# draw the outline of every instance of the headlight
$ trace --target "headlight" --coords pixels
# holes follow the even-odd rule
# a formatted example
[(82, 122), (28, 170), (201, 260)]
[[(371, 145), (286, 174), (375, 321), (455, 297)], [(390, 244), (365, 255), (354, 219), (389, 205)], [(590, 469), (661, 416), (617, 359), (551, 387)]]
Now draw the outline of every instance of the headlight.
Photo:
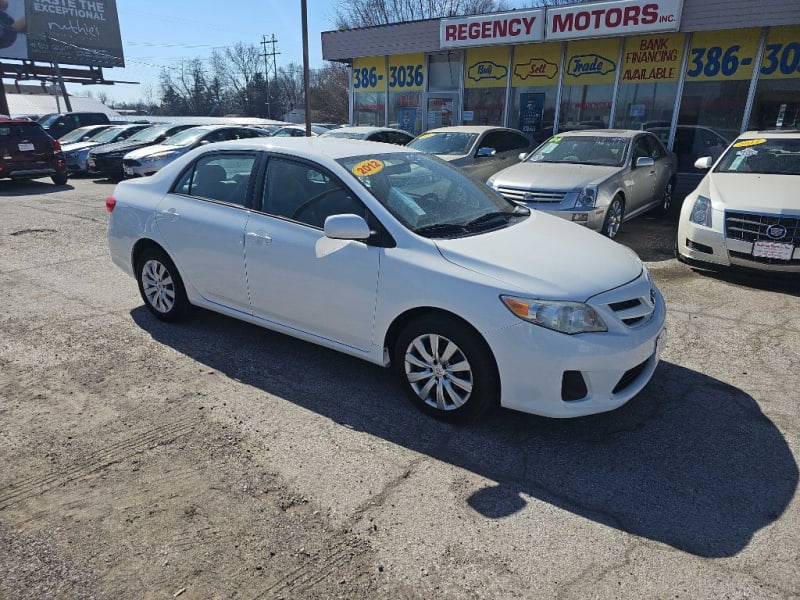
[(486, 186), (487, 184), (490, 188), (494, 188), (494, 186), (495, 176), (491, 176), (486, 182)]
[(711, 200), (705, 196), (699, 195), (696, 199), (689, 218), (690, 222), (710, 227), (712, 226)]
[(579, 192), (575, 205), (575, 208), (590, 208), (595, 206), (597, 196), (597, 192), (596, 188), (592, 187), (587, 187)]
[(510, 311), (520, 318), (527, 321), (555, 331), (570, 334), (607, 331), (607, 327), (600, 316), (591, 306), (580, 302), (540, 300), (507, 296), (501, 296), (502, 301)]
[(147, 163), (150, 162), (155, 162), (160, 161), (173, 155), (173, 152), (163, 152), (165, 153), (160, 153), (148, 156), (141, 159), (141, 162)]

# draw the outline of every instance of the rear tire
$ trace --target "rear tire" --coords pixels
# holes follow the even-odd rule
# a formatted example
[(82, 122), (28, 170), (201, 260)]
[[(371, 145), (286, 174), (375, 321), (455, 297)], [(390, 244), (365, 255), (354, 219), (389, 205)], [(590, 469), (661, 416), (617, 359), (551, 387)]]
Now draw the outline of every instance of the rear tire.
[(424, 412), (440, 420), (451, 422), (464, 422), (475, 418), (498, 404), (499, 392), (499, 377), (494, 359), (484, 340), (472, 329), (452, 318), (443, 315), (427, 314), (409, 323), (399, 335), (393, 353), (393, 365), (400, 380), (414, 404)]
[(179, 321), (187, 317), (191, 309), (182, 280), (174, 264), (166, 253), (158, 248), (151, 248), (144, 251), (138, 259), (136, 265), (136, 272), (138, 285), (141, 296), (146, 306), (154, 316), (161, 320), (169, 322)]
[(68, 173), (59, 173), (51, 177), (54, 184), (60, 186), (66, 184), (68, 179)]

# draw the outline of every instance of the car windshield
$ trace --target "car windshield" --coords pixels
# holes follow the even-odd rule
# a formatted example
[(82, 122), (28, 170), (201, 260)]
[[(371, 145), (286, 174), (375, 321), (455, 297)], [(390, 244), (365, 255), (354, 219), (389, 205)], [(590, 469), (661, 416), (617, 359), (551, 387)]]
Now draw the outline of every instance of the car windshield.
[(426, 237), (460, 237), (507, 226), (529, 216), (530, 210), (507, 200), (493, 190), (434, 156), (416, 152), (355, 156), (337, 160), (349, 172), (388, 210), (407, 228)]
[(40, 118), (38, 122), (44, 127), (48, 127), (62, 115), (59, 114), (49, 114), (51, 115), (46, 115)]
[(155, 126), (146, 128), (139, 131), (129, 137), (127, 141), (134, 142), (153, 142), (163, 135), (171, 126), (167, 125), (163, 126)]
[(102, 143), (114, 141), (114, 139), (125, 129), (121, 128), (110, 128), (102, 131), (91, 137), (89, 141)]
[(537, 148), (526, 160), (531, 162), (580, 164), (608, 166), (623, 166), (630, 138), (626, 137), (578, 135), (570, 136), (553, 136)]
[(733, 143), (723, 156), (716, 167), (714, 172), (725, 173), (747, 173), (789, 175), (800, 175), (800, 137), (782, 137), (775, 138), (741, 139)]
[(429, 153), (433, 154), (450, 155), (463, 155), (468, 153), (478, 137), (477, 133), (451, 132), (428, 132), (421, 135), (408, 144), (409, 147)]
[(326, 132), (319, 137), (331, 138), (350, 139), (363, 139), (365, 134), (358, 132), (347, 132), (331, 131)]
[(59, 138), (60, 143), (63, 144), (79, 141), (82, 137), (95, 130), (95, 134), (99, 132), (92, 127), (82, 127), (74, 130), (64, 135)]
[(180, 132), (166, 139), (162, 143), (162, 145), (177, 146), (181, 147), (190, 145), (206, 134), (210, 130), (204, 129), (191, 128)]

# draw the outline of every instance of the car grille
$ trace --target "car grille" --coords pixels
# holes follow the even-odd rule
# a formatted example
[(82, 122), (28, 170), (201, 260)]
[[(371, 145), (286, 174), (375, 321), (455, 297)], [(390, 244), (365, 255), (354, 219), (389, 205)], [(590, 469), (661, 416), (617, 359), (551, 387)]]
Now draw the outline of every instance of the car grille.
[(513, 201), (531, 203), (541, 203), (556, 204), (561, 203), (564, 199), (567, 193), (560, 191), (534, 190), (512, 188), (508, 187), (498, 187), (497, 191), (507, 199)]
[(646, 322), (653, 314), (655, 307), (655, 295), (651, 288), (651, 294), (650, 298), (634, 298), (627, 300), (608, 304), (609, 307), (624, 324), (630, 327)]
[[(800, 245), (800, 217), (725, 211), (725, 235), (728, 239), (748, 242), (765, 241), (790, 243), (796, 246)], [(800, 260), (796, 259), (784, 260), (766, 257), (756, 257), (749, 253), (729, 250), (729, 255), (741, 259), (766, 264), (789, 265), (800, 265)], [(782, 226), (786, 231), (785, 235), (778, 239), (769, 236), (766, 231), (773, 226)]]

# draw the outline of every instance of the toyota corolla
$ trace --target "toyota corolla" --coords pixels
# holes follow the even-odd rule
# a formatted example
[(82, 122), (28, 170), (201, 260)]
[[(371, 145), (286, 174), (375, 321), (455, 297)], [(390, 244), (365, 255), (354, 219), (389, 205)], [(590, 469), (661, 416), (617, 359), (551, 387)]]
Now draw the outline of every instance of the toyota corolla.
[(181, 157), (149, 178), (122, 181), (108, 200), (108, 241), (113, 261), (136, 280), (145, 305), (158, 319), (181, 320), (196, 305), (392, 368), (414, 402), (430, 415), (447, 420), (472, 418), (494, 405), (552, 417), (571, 417), (613, 410), (640, 393), (655, 371), (664, 339), (665, 303), (644, 265), (632, 251), (588, 230), (516, 204), (434, 156), (389, 144), (316, 138), (267, 138), (208, 144)]

